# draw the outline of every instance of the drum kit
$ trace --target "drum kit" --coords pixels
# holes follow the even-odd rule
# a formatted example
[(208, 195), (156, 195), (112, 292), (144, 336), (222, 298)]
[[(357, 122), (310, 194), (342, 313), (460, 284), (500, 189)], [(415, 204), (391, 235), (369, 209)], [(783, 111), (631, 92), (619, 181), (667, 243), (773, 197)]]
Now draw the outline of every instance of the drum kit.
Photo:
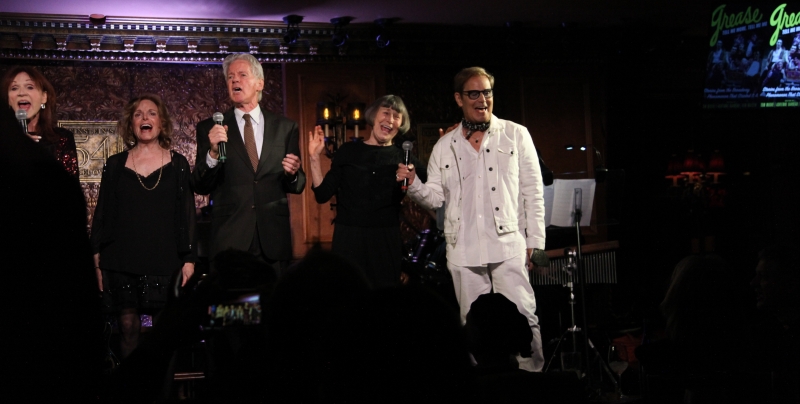
[(446, 256), (445, 251), (446, 243), (442, 232), (434, 228), (419, 231), (415, 238), (406, 245), (404, 250), (405, 254), (403, 258), (403, 271), (407, 273), (411, 278), (412, 282), (436, 286), (451, 284), (452, 279), (446, 265)]

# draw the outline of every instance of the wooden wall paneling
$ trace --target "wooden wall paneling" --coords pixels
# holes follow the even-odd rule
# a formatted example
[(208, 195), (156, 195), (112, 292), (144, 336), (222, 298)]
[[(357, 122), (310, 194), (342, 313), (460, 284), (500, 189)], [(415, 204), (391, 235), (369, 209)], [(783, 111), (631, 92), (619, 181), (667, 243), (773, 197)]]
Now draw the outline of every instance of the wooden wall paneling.
[[(594, 178), (594, 170), (596, 159), (592, 147), (597, 147), (601, 152), (605, 149), (601, 126), (602, 102), (596, 93), (601, 86), (596, 79), (584, 74), (578, 74), (567, 76), (546, 73), (535, 76), (521, 76), (521, 94), (523, 109), (523, 123), (529, 130), (539, 153), (547, 165), (554, 173), (555, 179), (571, 179)], [(582, 229), (588, 241), (602, 241), (605, 236), (605, 224), (605, 192), (601, 191), (602, 185), (598, 184), (592, 216), (592, 226)], [(583, 145), (587, 145), (587, 151), (581, 152), (578, 148)], [(566, 150), (566, 144), (576, 147), (571, 151)]]
[[(285, 68), (286, 100), (286, 115), (299, 123), (301, 151), (304, 169), (307, 175), (307, 184), (303, 194), (290, 196), (293, 245), (294, 258), (301, 258), (316, 242), (329, 249), (334, 227), (331, 223), (335, 216), (335, 211), (330, 208), (330, 203), (318, 204), (311, 189), (312, 180), (308, 163), (308, 134), (316, 124), (316, 104), (320, 101), (330, 101), (329, 96), (347, 96), (341, 103), (345, 107), (347, 102), (363, 102), (368, 106), (379, 96), (383, 95), (385, 87), (385, 71), (383, 66), (374, 65), (286, 64)], [(330, 160), (323, 156), (322, 161), (323, 176), (329, 169)], [(370, 129), (368, 125), (359, 135), (367, 136)], [(354, 135), (349, 131), (348, 136)]]
[(571, 144), (577, 147), (592, 142), (586, 133), (587, 119), (584, 83), (573, 78), (542, 77), (533, 78), (523, 78), (522, 86), (524, 97), (523, 123), (528, 129), (540, 154), (549, 168), (553, 170), (556, 178), (586, 178), (588, 165), (585, 153), (565, 150), (565, 145)]

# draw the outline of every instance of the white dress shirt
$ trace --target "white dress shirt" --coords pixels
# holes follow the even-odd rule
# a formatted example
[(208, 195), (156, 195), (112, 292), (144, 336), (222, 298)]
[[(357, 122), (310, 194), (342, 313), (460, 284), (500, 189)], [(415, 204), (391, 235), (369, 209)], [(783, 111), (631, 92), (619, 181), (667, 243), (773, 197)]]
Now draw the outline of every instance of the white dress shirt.
[[(264, 117), (259, 104), (254, 109), (248, 112), (252, 121), (257, 152), (260, 159), (264, 138), (263, 134), (265, 129)], [(239, 132), (244, 143), (245, 112), (237, 108), (234, 111), (236, 121), (239, 128)], [(209, 168), (213, 168), (218, 164), (218, 159), (215, 159), (210, 156), (210, 149), (206, 158), (206, 162)]]

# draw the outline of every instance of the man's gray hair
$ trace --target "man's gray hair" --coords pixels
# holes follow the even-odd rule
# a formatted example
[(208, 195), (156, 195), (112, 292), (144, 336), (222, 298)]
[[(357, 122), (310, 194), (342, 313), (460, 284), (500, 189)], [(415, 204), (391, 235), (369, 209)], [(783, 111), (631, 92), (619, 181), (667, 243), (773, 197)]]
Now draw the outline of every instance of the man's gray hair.
[[(260, 63), (255, 57), (248, 53), (235, 53), (227, 56), (223, 62), (223, 71), (225, 80), (227, 81), (229, 67), (234, 61), (243, 60), (247, 62), (250, 66), (251, 73), (258, 79), (264, 80), (264, 75), (263, 68)], [(258, 96), (258, 100), (261, 101), (263, 92), (259, 92)]]

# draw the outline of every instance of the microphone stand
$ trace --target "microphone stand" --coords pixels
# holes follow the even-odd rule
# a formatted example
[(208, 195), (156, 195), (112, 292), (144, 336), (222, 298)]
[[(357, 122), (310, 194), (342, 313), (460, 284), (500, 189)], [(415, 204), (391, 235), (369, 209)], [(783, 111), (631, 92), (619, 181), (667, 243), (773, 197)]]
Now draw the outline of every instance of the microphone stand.
[[(592, 387), (593, 383), (592, 367), (594, 360), (590, 361), (590, 348), (600, 362), (601, 367), (609, 376), (613, 384), (617, 387), (619, 382), (588, 336), (588, 327), (586, 317), (586, 296), (585, 287), (586, 279), (582, 258), (581, 235), (580, 225), (582, 217), (582, 211), (581, 207), (582, 197), (582, 189), (576, 187), (574, 190), (575, 196), (574, 222), (576, 234), (576, 248), (574, 256), (575, 260), (574, 264), (576, 281), (579, 283), (580, 287), (579, 291), (581, 299), (581, 317), (583, 324), (584, 353), (585, 357), (587, 386)], [(574, 313), (573, 315), (573, 331), (580, 331), (580, 328), (574, 325)]]
[[(587, 322), (586, 318), (585, 291), (585, 282), (582, 263), (581, 233), (580, 226), (582, 215), (581, 205), (579, 201), (582, 196), (582, 192), (580, 188), (575, 188), (575, 200), (574, 221), (576, 233), (576, 244), (574, 268), (575, 277), (579, 285), (581, 297), (581, 315), (584, 328), (583, 332), (584, 340), (584, 355), (587, 368), (586, 376), (589, 385), (591, 385), (591, 373), (589, 367), (589, 343)], [(574, 324), (574, 313), (573, 315), (573, 326)]]

